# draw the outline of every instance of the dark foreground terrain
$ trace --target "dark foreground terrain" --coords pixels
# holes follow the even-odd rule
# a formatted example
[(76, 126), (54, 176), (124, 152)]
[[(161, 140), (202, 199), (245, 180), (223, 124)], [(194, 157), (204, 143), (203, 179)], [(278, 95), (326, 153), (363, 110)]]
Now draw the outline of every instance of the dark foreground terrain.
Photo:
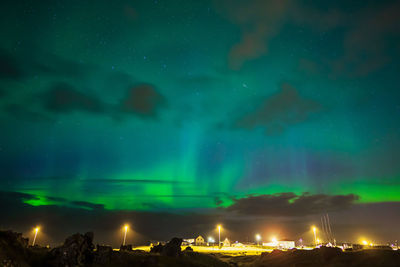
[(109, 246), (93, 246), (93, 233), (76, 234), (67, 238), (62, 246), (51, 249), (37, 247), (28, 247), (28, 239), (23, 238), (21, 234), (10, 231), (0, 231), (0, 266), (77, 266), (141, 266), (145, 267), (162, 266), (201, 266), (205, 267), (220, 266), (325, 266), (400, 266), (400, 252), (391, 250), (365, 250), (353, 252), (344, 252), (336, 248), (322, 248), (309, 251), (302, 250), (282, 251), (276, 250), (270, 253), (264, 253), (259, 256), (241, 256), (233, 257), (221, 254), (205, 254), (194, 252), (189, 248), (181, 252), (181, 246), (182, 239), (174, 238), (164, 246), (155, 246), (150, 253), (137, 250), (132, 250), (130, 246), (121, 247), (121, 251), (114, 251)]

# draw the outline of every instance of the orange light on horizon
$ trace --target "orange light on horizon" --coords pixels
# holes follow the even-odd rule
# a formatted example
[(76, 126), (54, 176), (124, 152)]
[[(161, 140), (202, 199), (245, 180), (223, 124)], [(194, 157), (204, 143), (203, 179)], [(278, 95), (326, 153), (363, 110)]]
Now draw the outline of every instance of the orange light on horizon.
[(32, 244), (32, 246), (34, 246), (36, 241), (37, 235), (40, 230), (40, 226), (39, 228), (38, 226), (34, 228), (34, 232), (35, 232), (34, 238)]
[(123, 245), (124, 247), (126, 243), (126, 238), (129, 227), (128, 223), (127, 225), (126, 223), (123, 227), (124, 232)]

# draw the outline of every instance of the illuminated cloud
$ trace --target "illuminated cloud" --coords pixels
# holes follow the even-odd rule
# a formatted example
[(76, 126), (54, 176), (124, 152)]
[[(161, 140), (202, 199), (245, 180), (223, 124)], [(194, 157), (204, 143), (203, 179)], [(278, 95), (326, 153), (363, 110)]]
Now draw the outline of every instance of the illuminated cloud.
[(320, 111), (321, 106), (318, 102), (302, 97), (296, 89), (287, 83), (283, 83), (279, 92), (267, 98), (254, 110), (235, 121), (234, 126), (239, 128), (252, 129), (259, 127), (265, 128), (267, 134), (275, 134), (283, 132), (284, 130), (292, 125), (299, 123), (306, 120), (314, 113)]
[(0, 50), (0, 79), (14, 79), (16, 80), (20, 79), (24, 75), (18, 64), (15, 59), (11, 56), (12, 55), (5, 52), (7, 51)]
[(142, 84), (132, 88), (128, 91), (128, 95), (121, 101), (120, 107), (121, 111), (128, 113), (133, 113), (140, 116), (147, 117), (157, 117), (161, 107), (165, 106), (166, 101), (164, 97), (152, 86), (147, 84)]
[(104, 106), (102, 102), (97, 98), (78, 91), (71, 86), (64, 83), (60, 83), (53, 86), (44, 96), (45, 101), (44, 105), (47, 110), (57, 113), (63, 113), (77, 111), (82, 111), (94, 113), (100, 113), (104, 112)]

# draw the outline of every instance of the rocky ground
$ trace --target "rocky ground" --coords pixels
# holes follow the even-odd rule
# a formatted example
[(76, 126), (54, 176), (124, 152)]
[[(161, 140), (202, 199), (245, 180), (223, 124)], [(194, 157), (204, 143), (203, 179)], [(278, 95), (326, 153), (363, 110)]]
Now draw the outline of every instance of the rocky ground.
[(93, 246), (93, 233), (77, 234), (68, 237), (62, 246), (52, 249), (42, 248), (38, 246), (28, 247), (28, 239), (23, 238), (21, 234), (10, 231), (0, 231), (0, 266), (69, 266), (141, 266), (145, 267), (170, 266), (216, 267), (243, 266), (327, 266), (400, 266), (400, 252), (388, 250), (365, 250), (353, 252), (343, 252), (339, 249), (331, 248), (322, 248), (309, 251), (302, 250), (282, 251), (276, 250), (270, 253), (264, 253), (260, 256), (239, 256), (233, 257), (219, 253), (215, 254), (209, 254), (194, 252), (189, 248), (182, 251), (181, 246), (182, 239), (174, 238), (164, 246), (160, 245), (153, 247), (150, 253), (138, 250), (132, 250), (131, 246), (122, 246), (119, 251), (114, 251), (108, 246)]

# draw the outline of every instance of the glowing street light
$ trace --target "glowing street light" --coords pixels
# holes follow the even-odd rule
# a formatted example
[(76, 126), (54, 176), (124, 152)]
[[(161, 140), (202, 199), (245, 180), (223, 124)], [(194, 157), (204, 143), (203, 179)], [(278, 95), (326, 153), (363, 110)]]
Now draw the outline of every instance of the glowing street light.
[(220, 240), (221, 226), (222, 225), (219, 225), (217, 226), (218, 230), (218, 240), (219, 242), (218, 246), (220, 247), (220, 242), (221, 244)]
[(126, 238), (129, 227), (127, 224), (125, 226), (124, 224), (123, 230), (124, 228), (124, 233), (123, 246), (125, 246), (126, 242)]
[(368, 245), (368, 242), (366, 240), (362, 240), (362, 244), (364, 245)]
[(37, 235), (40, 229), (39, 227), (36, 227), (34, 230), (35, 233), (33, 241), (32, 246), (34, 246), (36, 241)]
[(277, 239), (274, 235), (271, 239), (271, 240), (273, 243), (277, 243)]
[(314, 235), (315, 246), (317, 246), (318, 242), (317, 244), (317, 238), (316, 234), (317, 228), (314, 226), (312, 226), (312, 228)]
[(259, 245), (259, 241), (261, 240), (261, 235), (260, 234), (256, 234), (255, 239), (256, 237), (257, 242), (257, 245)]
[(209, 238), (208, 236), (208, 243), (215, 243), (215, 242), (214, 238), (210, 236)]

